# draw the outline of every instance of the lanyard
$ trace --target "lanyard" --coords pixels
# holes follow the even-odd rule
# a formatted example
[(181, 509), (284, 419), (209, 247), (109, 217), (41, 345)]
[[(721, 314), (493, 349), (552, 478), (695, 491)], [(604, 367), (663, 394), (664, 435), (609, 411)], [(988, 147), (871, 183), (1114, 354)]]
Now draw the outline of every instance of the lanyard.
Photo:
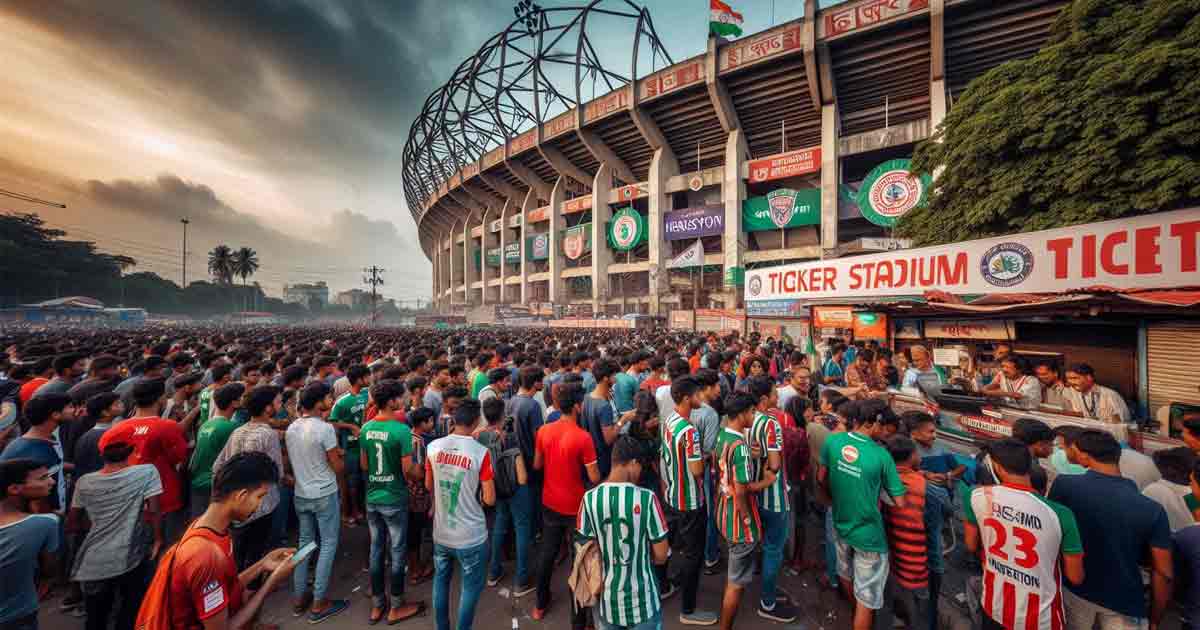
[[(1088, 417), (1095, 418), (1099, 417), (1096, 415), (1099, 401), (1099, 393), (1094, 390), (1088, 394), (1090, 395), (1081, 395), (1081, 399), (1084, 405)], [(1091, 403), (1089, 406), (1089, 399)]]
[(1014, 382), (1006, 377), (1004, 381), (1010, 393), (1019, 393), (1024, 384), (1029, 377), (1026, 375), (1022, 376), (1020, 380)]

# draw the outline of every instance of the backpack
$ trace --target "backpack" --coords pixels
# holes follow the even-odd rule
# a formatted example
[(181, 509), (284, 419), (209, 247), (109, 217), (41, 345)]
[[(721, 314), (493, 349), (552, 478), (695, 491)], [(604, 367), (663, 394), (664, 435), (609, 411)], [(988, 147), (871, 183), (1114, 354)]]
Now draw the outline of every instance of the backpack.
[[(509, 499), (515, 495), (520, 485), (517, 470), (516, 459), (522, 456), (518, 443), (512, 436), (505, 434), (502, 439), (498, 434), (487, 446), (492, 464), (493, 474), (493, 481), (496, 493), (498, 499)], [(511, 422), (512, 418), (506, 418), (505, 423)]]
[[(205, 528), (194, 527), (187, 530), (181, 540), (165, 552), (159, 561), (159, 567), (146, 591), (136, 619), (135, 630), (173, 630), (173, 612), (171, 602), (171, 583), (176, 556), (180, 548), (193, 539), (208, 541), (200, 544), (217, 545), (214, 533)], [(160, 570), (166, 563), (166, 571)]]

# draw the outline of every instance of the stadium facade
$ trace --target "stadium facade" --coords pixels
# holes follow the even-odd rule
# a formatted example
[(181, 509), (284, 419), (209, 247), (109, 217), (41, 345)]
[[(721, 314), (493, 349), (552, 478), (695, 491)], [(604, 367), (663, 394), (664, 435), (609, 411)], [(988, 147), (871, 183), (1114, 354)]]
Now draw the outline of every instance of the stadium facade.
[[(602, 0), (580, 7), (528, 11), (487, 42), (429, 97), (405, 147), (404, 186), (425, 253), (433, 264), (433, 304), (442, 313), (460, 313), (469, 307), (492, 304), (561, 304), (578, 313), (663, 315), (678, 308), (740, 308), (745, 270), (906, 245), (890, 237), (890, 225), (927, 191), (929, 178), (906, 178), (902, 173), (916, 143), (929, 137), (970, 81), (1005, 61), (1034, 54), (1046, 40), (1063, 0), (854, 0), (818, 10), (816, 0), (805, 1), (805, 17), (730, 41), (710, 38), (703, 55), (673, 61), (658, 39), (649, 11), (625, 0)], [(607, 45), (627, 36), (628, 61), (617, 64), (598, 52), (591, 39), (602, 22)]]

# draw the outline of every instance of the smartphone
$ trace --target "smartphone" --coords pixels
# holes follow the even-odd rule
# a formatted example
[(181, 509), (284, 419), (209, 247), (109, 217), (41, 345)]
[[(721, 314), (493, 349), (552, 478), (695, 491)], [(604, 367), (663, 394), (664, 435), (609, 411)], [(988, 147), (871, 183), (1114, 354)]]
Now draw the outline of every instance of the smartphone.
[(297, 565), (302, 562), (317, 549), (317, 544), (314, 542), (310, 542), (296, 551), (291, 558), (291, 562), (293, 566)]

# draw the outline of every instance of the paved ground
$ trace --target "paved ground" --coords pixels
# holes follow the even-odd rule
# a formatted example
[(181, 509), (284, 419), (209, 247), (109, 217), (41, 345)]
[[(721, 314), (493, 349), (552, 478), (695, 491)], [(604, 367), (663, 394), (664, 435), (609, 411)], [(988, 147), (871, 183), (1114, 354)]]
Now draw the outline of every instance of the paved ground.
[[(736, 625), (738, 629), (789, 630), (840, 630), (850, 628), (851, 608), (835, 594), (820, 588), (816, 581), (817, 573), (812, 572), (799, 576), (781, 575), (779, 586), (798, 601), (802, 615), (794, 624), (780, 624), (760, 618), (754, 613), (759, 589), (753, 584), (747, 591)], [(569, 595), (566, 583), (568, 568), (565, 563), (556, 572), (553, 590), (556, 603), (547, 618), (540, 622), (529, 617), (535, 599), (532, 593), (519, 599), (510, 598), (506, 588), (486, 588), (477, 610), (474, 627), (479, 630), (569, 630), (565, 603)], [(368, 540), (367, 527), (343, 529), (341, 548), (335, 568), (331, 596), (351, 599), (349, 611), (320, 625), (331, 630), (365, 627), (371, 603), (367, 597), (369, 578), (365, 570)], [(948, 569), (941, 605), (942, 628), (949, 630), (970, 630), (965, 615), (964, 581), (968, 572), (960, 548), (948, 558)], [(293, 618), (290, 613), (289, 596), (284, 592), (276, 592), (269, 597), (261, 622), (288, 628), (310, 627), (304, 619)], [(41, 628), (49, 630), (80, 630), (84, 621), (59, 612), (59, 601), (55, 599), (43, 605)], [(700, 608), (718, 611), (724, 584), (724, 571), (716, 575), (702, 577), (699, 598)], [(678, 595), (664, 603), (664, 629), (669, 630), (692, 628), (678, 623), (680, 601)], [(820, 558), (820, 536), (816, 519), (809, 522), (809, 557)], [(435, 626), (431, 611), (427, 616), (402, 622), (397, 628), (432, 630)], [(410, 589), (408, 597), (432, 603), (431, 582)], [(1179, 627), (1174, 615), (1162, 625), (1163, 630), (1173, 630)], [(458, 597), (454, 594), (451, 609), (453, 614)], [(458, 593), (457, 579), (452, 591)]]

